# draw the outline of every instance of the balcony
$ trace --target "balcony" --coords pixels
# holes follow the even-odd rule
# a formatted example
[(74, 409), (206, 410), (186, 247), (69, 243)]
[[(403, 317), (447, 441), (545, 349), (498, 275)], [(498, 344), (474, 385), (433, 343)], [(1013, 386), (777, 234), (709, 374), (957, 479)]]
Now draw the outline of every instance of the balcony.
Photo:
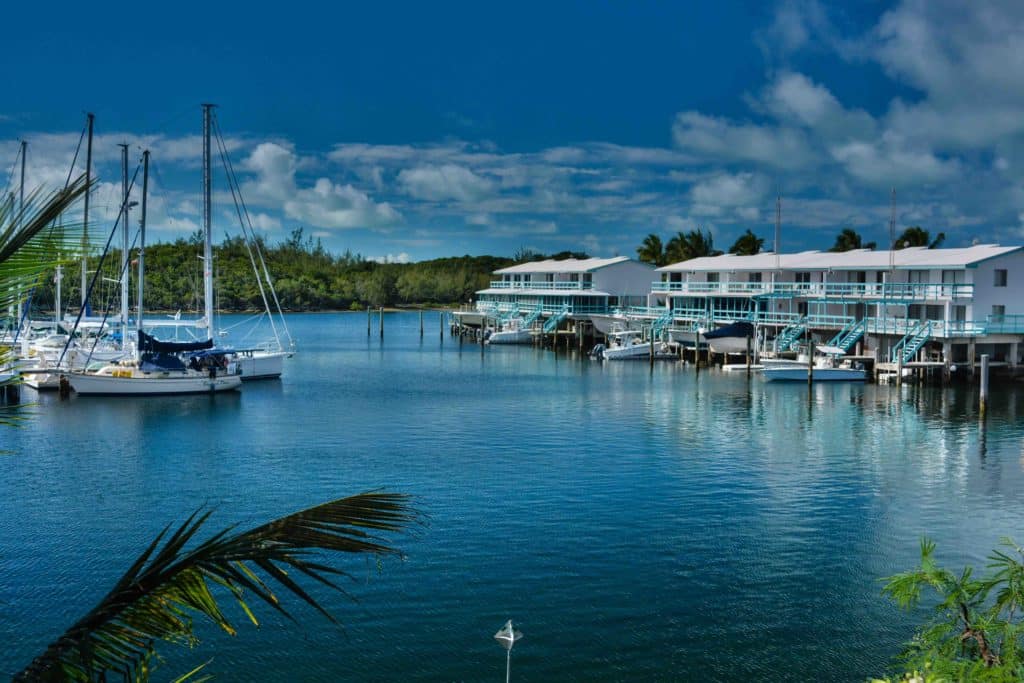
[(576, 291), (593, 289), (593, 282), (555, 281), (505, 281), (490, 281), (490, 288), (495, 289), (524, 290), (572, 290)]
[(730, 282), (653, 282), (651, 292), (658, 293), (668, 292), (689, 295), (730, 295), (752, 297), (773, 297), (844, 299), (880, 301), (940, 301), (973, 298), (973, 284), (921, 283), (864, 283)]

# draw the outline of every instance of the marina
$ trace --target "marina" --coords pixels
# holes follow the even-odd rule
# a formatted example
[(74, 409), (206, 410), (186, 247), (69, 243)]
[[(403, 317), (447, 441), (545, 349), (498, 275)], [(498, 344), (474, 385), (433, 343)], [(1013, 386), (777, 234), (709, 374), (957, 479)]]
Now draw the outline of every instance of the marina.
[[(993, 385), (983, 426), (976, 387), (824, 383), (808, 388), (678, 363), (599, 363), (564, 348), (556, 353), (530, 346), (477, 347), (428, 326), (421, 337), (418, 312), (385, 313), (385, 337), (366, 334), (366, 314), (316, 314), (287, 316), (304, 356), (278, 381), (248, 383), (239, 391), (211, 396), (65, 400), (23, 389), (23, 399), (38, 403), (35, 419), (5, 434), (6, 474), (0, 483), (0, 534), (4, 539), (0, 663), (13, 670), (102, 594), (123, 567), (105, 558), (134, 556), (159, 529), (204, 504), (216, 507), (220, 521), (254, 521), (344, 492), (378, 489), (413, 492), (430, 519), (428, 527), (399, 542), (406, 560), (374, 565), (340, 563), (357, 577), (359, 605), (331, 593), (321, 594), (345, 631), (310, 618), (305, 629), (263, 612), (260, 631), (241, 623), (237, 638), (204, 630), (202, 649), (164, 651), (168, 672), (186, 671), (217, 653), (211, 672), (230, 678), (281, 680), (300, 667), (306, 680), (500, 680), (506, 660), (495, 653), (491, 633), (511, 615), (526, 635), (513, 654), (512, 675), (535, 680), (665, 680), (679, 677), (722, 680), (859, 680), (884, 668), (918, 621), (879, 595), (878, 578), (912, 565), (922, 533), (936, 540), (944, 558), (981, 564), (998, 537), (1024, 524), (1016, 499), (1024, 480), (1018, 423), (1024, 409), (1021, 391)], [(415, 631), (420, 635), (396, 647), (395, 635)]]

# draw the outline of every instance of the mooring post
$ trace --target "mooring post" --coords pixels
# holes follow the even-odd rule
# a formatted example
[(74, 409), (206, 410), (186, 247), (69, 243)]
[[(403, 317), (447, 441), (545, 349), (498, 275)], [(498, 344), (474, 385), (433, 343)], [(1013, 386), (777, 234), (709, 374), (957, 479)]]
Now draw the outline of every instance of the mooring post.
[(986, 418), (989, 386), (989, 354), (981, 354), (980, 361), (981, 365), (980, 372), (980, 415), (983, 421)]
[(653, 322), (652, 324), (649, 342), (649, 359), (650, 367), (653, 371), (654, 361), (654, 349), (655, 341), (654, 337)]
[[(419, 333), (421, 340), (424, 335), (424, 314), (422, 308), (419, 312)], [(443, 322), (442, 324), (442, 335), (443, 333)]]
[(368, 304), (366, 309), (367, 315), (367, 333), (368, 339), (371, 335), (371, 308)]
[(814, 356), (815, 345), (813, 339), (810, 339), (808, 345), (808, 376), (807, 374), (808, 388), (811, 389), (813, 378)]
[(749, 333), (746, 338), (746, 376), (749, 381), (751, 374), (751, 347), (752, 339)]
[[(443, 345), (444, 321), (444, 312), (439, 310), (439, 326), (440, 340)], [(460, 344), (461, 342), (462, 331), (461, 328), (461, 322), (460, 324)]]
[(384, 336), (384, 311), (383, 307), (379, 307), (379, 335), (382, 340)]

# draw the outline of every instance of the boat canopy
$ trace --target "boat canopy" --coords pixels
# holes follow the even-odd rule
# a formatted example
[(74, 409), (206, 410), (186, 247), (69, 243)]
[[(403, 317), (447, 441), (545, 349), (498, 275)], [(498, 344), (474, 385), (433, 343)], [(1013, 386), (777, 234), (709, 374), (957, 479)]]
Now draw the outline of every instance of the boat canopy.
[(754, 334), (754, 327), (751, 323), (744, 321), (738, 321), (731, 324), (712, 330), (703, 333), (704, 339), (733, 338), (739, 338), (752, 337)]
[(170, 353), (157, 352), (144, 354), (141, 358), (139, 368), (144, 372), (175, 371), (182, 371), (186, 370), (186, 366), (180, 357)]
[(188, 342), (169, 342), (161, 341), (144, 332), (139, 331), (139, 350), (142, 352), (165, 353), (179, 353), (205, 350), (210, 349), (214, 346), (214, 341), (210, 339), (204, 341)]

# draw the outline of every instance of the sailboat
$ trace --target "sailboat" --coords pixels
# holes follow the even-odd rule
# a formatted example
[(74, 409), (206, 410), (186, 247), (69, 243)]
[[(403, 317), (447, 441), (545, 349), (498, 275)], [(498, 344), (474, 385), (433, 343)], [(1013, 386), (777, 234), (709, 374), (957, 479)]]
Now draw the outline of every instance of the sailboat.
[[(143, 319), (145, 244), (149, 159), (149, 153), (147, 149), (143, 154), (143, 183), (138, 262), (138, 301), (136, 358), (130, 361), (119, 361), (105, 365), (95, 372), (69, 371), (65, 374), (72, 388), (81, 395), (151, 395), (208, 393), (235, 390), (242, 384), (239, 369), (227, 353), (214, 350), (212, 338), (203, 341), (182, 343), (160, 341), (142, 331)], [(128, 193), (126, 188), (121, 217), (126, 218)], [(212, 290), (208, 287), (206, 307), (212, 309)], [(127, 267), (128, 257), (126, 249), (124, 256)], [(126, 279), (126, 267), (121, 274)], [(124, 286), (121, 291), (127, 299)], [(125, 326), (123, 338), (127, 337)]]
[[(233, 359), (238, 365), (244, 380), (279, 378), (282, 374), (284, 359), (292, 357), (295, 352), (295, 344), (291, 337), (267, 266), (253, 231), (251, 223), (232, 164), (211, 104), (204, 104), (203, 141), (205, 191), (204, 196), (204, 264), (204, 286), (207, 304), (204, 314), (204, 319), (213, 338), (213, 312), (212, 227), (210, 217), (211, 139), (215, 128), (218, 150), (221, 156), (230, 191), (235, 202), (245, 246), (251, 263), (273, 336), (272, 341), (258, 347), (229, 349)], [(290, 343), (287, 348), (282, 343), (277, 324)], [(275, 304), (279, 321), (275, 324), (275, 311), (271, 310), (270, 300)]]

